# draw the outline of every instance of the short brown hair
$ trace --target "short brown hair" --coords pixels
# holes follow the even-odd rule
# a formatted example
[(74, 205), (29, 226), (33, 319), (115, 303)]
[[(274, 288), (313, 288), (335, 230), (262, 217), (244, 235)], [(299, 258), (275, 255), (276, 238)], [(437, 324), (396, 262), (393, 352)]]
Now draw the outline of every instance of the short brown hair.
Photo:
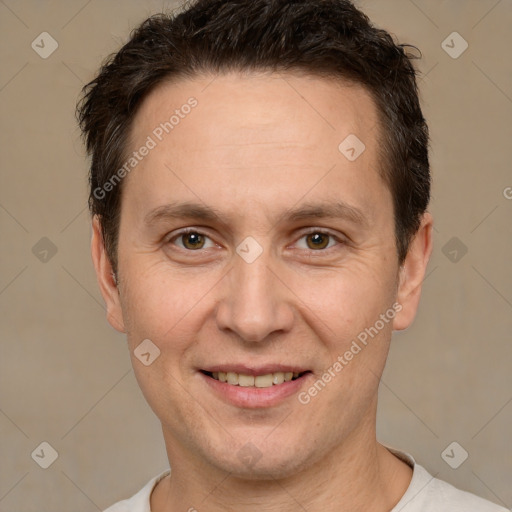
[(393, 196), (397, 253), (400, 263), (404, 261), (410, 241), (416, 232), (430, 199), (430, 175), (428, 155), (428, 129), (419, 104), (416, 73), (411, 61), (415, 57), (404, 50), (410, 45), (395, 44), (389, 33), (372, 25), (367, 17), (348, 0), (195, 0), (176, 15), (158, 14), (150, 17), (132, 32), (130, 39), (118, 52), (107, 59), (96, 78), (86, 85), (77, 107), (77, 114), (88, 152), (91, 156), (89, 205), (91, 213), (99, 216), (107, 253), (115, 272), (117, 265), (117, 245), (122, 187), (121, 183), (100, 198), (95, 191), (101, 190), (123, 164), (127, 150), (128, 136), (135, 113), (142, 102), (157, 85), (171, 78), (192, 78), (204, 72), (215, 73), (237, 70), (302, 71), (311, 75), (337, 78), (362, 85), (369, 91), (377, 105), (381, 124), (380, 144), (383, 162), (381, 173)]

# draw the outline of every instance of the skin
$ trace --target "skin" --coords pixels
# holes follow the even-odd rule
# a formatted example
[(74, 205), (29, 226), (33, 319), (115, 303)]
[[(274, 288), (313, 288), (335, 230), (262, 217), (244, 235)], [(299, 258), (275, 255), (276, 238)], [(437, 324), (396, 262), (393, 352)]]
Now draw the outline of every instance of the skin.
[[(424, 273), (432, 250), (432, 217), (426, 212), (402, 267), (396, 257), (392, 197), (379, 172), (377, 111), (372, 98), (362, 87), (297, 74), (231, 73), (219, 76), (204, 76), (161, 85), (145, 99), (132, 124), (132, 149), (139, 148), (154, 129), (193, 95), (199, 103), (124, 180), (118, 250), (118, 286), (114, 284), (97, 217), (93, 221), (92, 255), (111, 325), (127, 335), (135, 375), (147, 400), (161, 422), (172, 474), (160, 482), (150, 498), (155, 512), (186, 510), (229, 511), (303, 510), (350, 511), (360, 510), (389, 511), (400, 500), (411, 480), (412, 470), (376, 441), (377, 393), (393, 330), (406, 329), (416, 315)], [(396, 302), (403, 309), (305, 406), (294, 395), (271, 407), (251, 408), (237, 407), (213, 393), (198, 370), (217, 363), (296, 364), (311, 371), (300, 390), (307, 390), (348, 348), (357, 335), (375, 323)], [(189, 201), (217, 209), (220, 219), (166, 218), (147, 224), (144, 219), (157, 208), (175, 201)], [(342, 200), (360, 215), (289, 220), (286, 213), (307, 203), (330, 203)], [(356, 134), (367, 148), (355, 161), (349, 161), (337, 148), (348, 134)], [(143, 339), (150, 339), (162, 352), (150, 366), (143, 366), (133, 352)], [(254, 262), (248, 263), (235, 252), (238, 245), (250, 235), (264, 250)], [(250, 441), (262, 455), (255, 464), (247, 464), (237, 453)], [(319, 250), (308, 236), (308, 229), (329, 233)], [(206, 237), (200, 240), (177, 236), (180, 228), (192, 227)]]

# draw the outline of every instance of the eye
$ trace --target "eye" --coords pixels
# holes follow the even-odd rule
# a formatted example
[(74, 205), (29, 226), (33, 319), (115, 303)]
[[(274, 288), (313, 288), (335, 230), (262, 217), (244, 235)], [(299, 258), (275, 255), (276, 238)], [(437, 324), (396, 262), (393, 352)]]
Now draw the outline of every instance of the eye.
[[(208, 236), (196, 230), (191, 229), (187, 229), (175, 235), (166, 242), (173, 244), (176, 242), (182, 242), (180, 243), (176, 243), (177, 246), (185, 250), (196, 251), (194, 250), (206, 249), (210, 247), (214, 247), (215, 245)], [(207, 245), (207, 240), (210, 241), (210, 245)]]
[[(217, 245), (207, 235), (193, 228), (187, 228), (169, 238), (166, 242), (167, 244), (176, 245), (180, 248), (186, 251), (197, 251), (214, 247)], [(330, 232), (322, 231), (317, 229), (304, 234), (297, 243), (299, 249), (308, 251), (321, 252), (329, 249), (338, 244), (339, 245), (345, 242)]]
[(332, 234), (328, 232), (316, 230), (310, 232), (303, 235), (299, 240), (305, 240), (305, 244), (298, 248), (307, 250), (320, 251), (325, 249), (329, 249), (335, 245), (343, 242), (336, 237)]

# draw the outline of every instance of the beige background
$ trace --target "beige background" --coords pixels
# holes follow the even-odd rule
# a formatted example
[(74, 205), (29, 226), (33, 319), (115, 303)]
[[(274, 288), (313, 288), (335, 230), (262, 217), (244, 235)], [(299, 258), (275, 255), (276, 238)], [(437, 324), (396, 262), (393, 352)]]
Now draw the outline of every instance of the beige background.
[[(0, 511), (97, 511), (133, 493), (167, 465), (159, 424), (144, 401), (134, 378), (124, 338), (108, 326), (89, 255), (90, 229), (86, 201), (87, 165), (74, 118), (74, 107), (81, 85), (92, 78), (102, 60), (125, 41), (130, 29), (148, 15), (177, 4), (163, 1), (5, 0), (0, 2), (0, 57), (1, 164), (0, 213), (1, 238), (0, 283), (1, 344), (0, 373)], [(381, 387), (378, 429), (381, 442), (410, 451), (433, 475), (506, 506), (512, 506), (511, 380), (512, 284), (512, 199), (511, 149), (512, 101), (511, 47), (512, 5), (511, 0), (398, 0), (388, 1), (366, 0), (358, 3), (376, 23), (391, 31), (401, 41), (417, 45), (423, 51), (421, 88), (424, 111), (431, 126), (434, 185), (431, 209), (436, 219), (435, 248), (424, 288), (421, 310), (413, 327), (396, 335)], [(58, 459), (45, 471), (35, 463), (30, 454), (45, 440), (58, 452)], [(42, 31), (49, 32), (60, 46), (51, 56), (43, 60), (30, 46)], [(446, 465), (440, 453), (454, 440), (470, 454), (457, 470)], [(469, 48), (455, 60), (440, 45), (455, 30), (469, 43)], [(42, 253), (32, 249), (44, 236), (51, 240), (58, 252), (41, 262)]]

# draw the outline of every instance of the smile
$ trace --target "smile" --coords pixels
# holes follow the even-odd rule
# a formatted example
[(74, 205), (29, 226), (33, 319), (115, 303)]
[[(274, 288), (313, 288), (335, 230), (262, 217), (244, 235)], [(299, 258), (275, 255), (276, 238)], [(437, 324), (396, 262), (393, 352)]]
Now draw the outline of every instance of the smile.
[(204, 374), (207, 375), (215, 380), (235, 386), (247, 387), (266, 388), (270, 387), (294, 380), (309, 372), (279, 372), (269, 373), (262, 375), (250, 375), (232, 372), (211, 372), (203, 371)]

